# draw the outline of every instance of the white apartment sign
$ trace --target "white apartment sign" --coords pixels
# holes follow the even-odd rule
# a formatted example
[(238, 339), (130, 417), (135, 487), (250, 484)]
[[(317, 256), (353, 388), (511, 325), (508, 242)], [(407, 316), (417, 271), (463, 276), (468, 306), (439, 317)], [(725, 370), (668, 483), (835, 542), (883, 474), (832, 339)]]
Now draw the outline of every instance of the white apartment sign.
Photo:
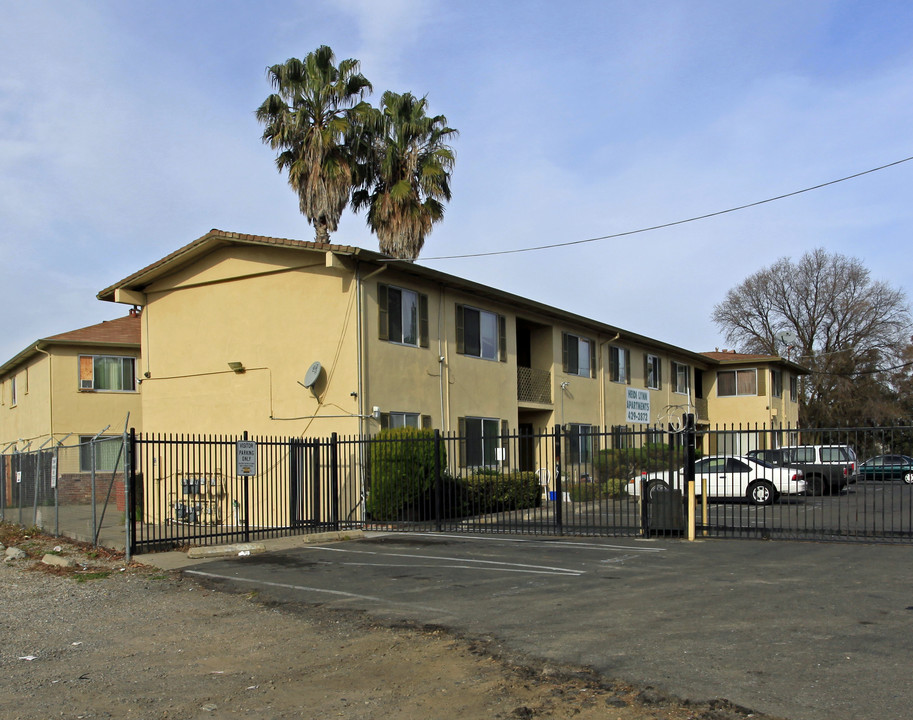
[(648, 391), (639, 389), (626, 388), (626, 422), (631, 423), (636, 423), (649, 424), (650, 420), (650, 395)]

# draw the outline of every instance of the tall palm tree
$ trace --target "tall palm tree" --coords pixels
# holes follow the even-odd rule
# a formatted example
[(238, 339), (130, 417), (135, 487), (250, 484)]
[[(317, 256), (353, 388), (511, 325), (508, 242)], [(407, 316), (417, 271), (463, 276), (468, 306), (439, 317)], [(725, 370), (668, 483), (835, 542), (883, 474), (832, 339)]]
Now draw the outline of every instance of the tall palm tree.
[(343, 60), (336, 66), (334, 53), (329, 46), (322, 46), (301, 60), (292, 58), (267, 70), (274, 91), (256, 111), (256, 117), (265, 127), (261, 140), (277, 151), (276, 164), (280, 172), (287, 171), (289, 184), (299, 196), (300, 211), (315, 228), (317, 242), (328, 243), (330, 232), (336, 231), (339, 220), (352, 192), (355, 162), (347, 139), (362, 116), (372, 109), (361, 99), (373, 86), (359, 71), (359, 61), (352, 59)]
[(427, 116), (427, 98), (417, 98), (409, 93), (399, 94), (388, 91), (383, 94), (380, 110), (374, 110), (371, 118), (363, 124), (365, 142), (358, 153), (365, 159), (352, 200), (355, 210), (367, 208), (367, 224), (378, 237), (381, 252), (394, 257), (413, 260), (417, 257), (432, 226), (444, 217), (444, 202), (451, 199), (450, 178), (455, 158), (453, 150), (445, 143), (459, 132), (449, 127), (444, 116)]

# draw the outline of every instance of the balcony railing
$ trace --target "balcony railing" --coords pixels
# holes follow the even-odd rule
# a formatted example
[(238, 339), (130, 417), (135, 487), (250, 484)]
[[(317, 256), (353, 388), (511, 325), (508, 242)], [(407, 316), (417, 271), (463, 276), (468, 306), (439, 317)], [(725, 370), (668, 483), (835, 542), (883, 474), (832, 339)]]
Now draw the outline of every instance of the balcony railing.
[(551, 378), (550, 371), (533, 368), (517, 367), (517, 394), (519, 402), (531, 402), (543, 404), (551, 404)]

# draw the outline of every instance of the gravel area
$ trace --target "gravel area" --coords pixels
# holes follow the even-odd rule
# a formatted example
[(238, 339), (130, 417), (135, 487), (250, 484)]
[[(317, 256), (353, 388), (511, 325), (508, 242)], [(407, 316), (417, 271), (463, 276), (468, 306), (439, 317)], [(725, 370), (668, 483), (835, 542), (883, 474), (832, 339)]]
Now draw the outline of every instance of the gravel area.
[(0, 523), (0, 542), (22, 549), (27, 556), (0, 562), (0, 677), (0, 717), (10, 720), (61, 718), (321, 718), (426, 720), (430, 718), (579, 718), (585, 720), (729, 720), (764, 717), (721, 701), (693, 704), (666, 697), (648, 687), (638, 688), (600, 678), (582, 668), (553, 667), (528, 659), (502, 656), (497, 641), (455, 637), (437, 628), (379, 626), (363, 616), (309, 606), (263, 604), (255, 593), (232, 594), (210, 588), (179, 575), (140, 565), (125, 567), (122, 556), (40, 535), (30, 535)]

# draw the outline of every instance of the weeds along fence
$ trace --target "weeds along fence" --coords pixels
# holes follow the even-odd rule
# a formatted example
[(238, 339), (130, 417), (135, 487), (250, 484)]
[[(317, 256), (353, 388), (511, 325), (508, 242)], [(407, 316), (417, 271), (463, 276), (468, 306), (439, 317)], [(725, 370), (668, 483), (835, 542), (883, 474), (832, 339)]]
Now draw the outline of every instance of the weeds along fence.
[(0, 456), (0, 519), (27, 527), (35, 527), (46, 533), (109, 546), (124, 547), (126, 543), (125, 466), (125, 438), (121, 436), (99, 438), (73, 445), (59, 445), (27, 452), (15, 452)]

